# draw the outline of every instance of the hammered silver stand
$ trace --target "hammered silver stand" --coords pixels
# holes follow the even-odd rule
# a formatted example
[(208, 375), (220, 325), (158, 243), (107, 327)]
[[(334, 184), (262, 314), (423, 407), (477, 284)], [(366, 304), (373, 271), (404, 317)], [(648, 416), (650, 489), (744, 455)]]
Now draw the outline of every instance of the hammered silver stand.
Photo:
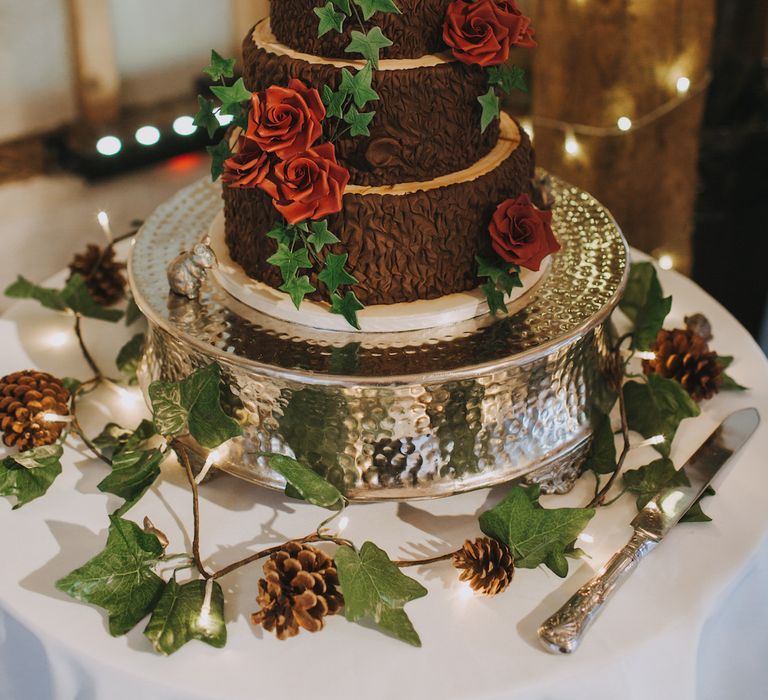
[(202, 181), (178, 193), (151, 216), (134, 243), (128, 266), (133, 295), (150, 324), (139, 376), (144, 391), (153, 380), (174, 381), (211, 362), (219, 362), (225, 375), (227, 408), (243, 424), (243, 437), (229, 442), (215, 459), (217, 469), (272, 488), (284, 488), (284, 482), (258, 453), (280, 452), (308, 464), (358, 501), (439, 497), (522, 478), (549, 492), (567, 492), (577, 477), (591, 440), (590, 411), (607, 396), (608, 321), (626, 282), (628, 251), (622, 235), (608, 211), (588, 194), (553, 178), (555, 232), (562, 246), (545, 277), (501, 318), (489, 316), (426, 331), (382, 334), (320, 331), (281, 322), (243, 305), (208, 279), (196, 301), (170, 294), (164, 268), (171, 259), (204, 237), (221, 206), (220, 188)]

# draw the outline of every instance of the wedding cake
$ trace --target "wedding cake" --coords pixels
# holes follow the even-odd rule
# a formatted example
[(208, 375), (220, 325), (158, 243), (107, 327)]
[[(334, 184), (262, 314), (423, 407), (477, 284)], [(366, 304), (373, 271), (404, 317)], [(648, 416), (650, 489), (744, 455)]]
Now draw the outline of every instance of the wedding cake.
[[(395, 315), (407, 325), (386, 325), (387, 330), (411, 329), (406, 320), (418, 308), (421, 327), (430, 325), (429, 319), (460, 319), (506, 309), (506, 303), (534, 286), (546, 267), (546, 257), (560, 249), (551, 228), (551, 214), (531, 203), (534, 154), (529, 137), (516, 121), (498, 109), (501, 92), (523, 84), (522, 71), (508, 63), (512, 52), (535, 45), (530, 22), (510, 0), (292, 0), (272, 1), (269, 15), (244, 39), (242, 85), (252, 97), (237, 106), (230, 90), (222, 93), (222, 110), (237, 116), (222, 159), (224, 211), (225, 271), (234, 269), (270, 292), (265, 306), (256, 296), (238, 295), (244, 286), (221, 274), (225, 288), (265, 312), (280, 317), (277, 289), (300, 311), (289, 318), (312, 325), (318, 322), (317, 301), (355, 327), (376, 307), (397, 305)], [(423, 301), (444, 299), (463, 310), (460, 318), (433, 313)]]

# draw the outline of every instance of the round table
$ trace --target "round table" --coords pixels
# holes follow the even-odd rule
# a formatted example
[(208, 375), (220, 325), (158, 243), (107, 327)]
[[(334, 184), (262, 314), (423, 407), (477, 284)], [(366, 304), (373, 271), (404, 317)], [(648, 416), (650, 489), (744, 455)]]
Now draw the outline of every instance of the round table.
[[(767, 503), (768, 481), (768, 361), (750, 336), (720, 305), (679, 273), (659, 271), (665, 292), (675, 297), (668, 327), (680, 326), (684, 315), (699, 311), (710, 317), (715, 333), (714, 350), (737, 357), (729, 373), (752, 390), (746, 393), (723, 393), (703, 405), (702, 418), (683, 422), (671, 456), (679, 467), (725, 415), (736, 409), (756, 405), (764, 419), (757, 432), (715, 480), (717, 495), (703, 504), (713, 523), (680, 525), (639, 568), (609, 605), (574, 656), (554, 657), (541, 650), (535, 635), (538, 624), (568, 598), (630, 536), (634, 505), (630, 496), (599, 511), (578, 543), (591, 557), (571, 565), (574, 572), (563, 581), (544, 569), (519, 570), (509, 591), (492, 599), (472, 595), (447, 562), (408, 571), (427, 587), (430, 594), (406, 607), (424, 647), (414, 649), (369, 627), (348, 623), (342, 616), (330, 617), (324, 631), (281, 642), (250, 623), (261, 567), (258, 563), (224, 578), (229, 641), (222, 651), (194, 641), (169, 658), (156, 655), (143, 635), (143, 622), (125, 637), (110, 638), (102, 610), (73, 601), (53, 587), (55, 581), (103, 549), (108, 515), (121, 501), (95, 489), (108, 468), (84, 454), (67, 448), (62, 473), (46, 496), (12, 512), (10, 499), (0, 499), (0, 550), (3, 556), (3, 584), (0, 590), (0, 698), (69, 699), (150, 697), (154, 700), (270, 697), (345, 698), (438, 697), (447, 700), (467, 698), (759, 698), (768, 684), (768, 612), (763, 596), (768, 587)], [(313, 530), (325, 512), (231, 477), (222, 477), (202, 486), (203, 558), (217, 569), (258, 549)], [(427, 556), (457, 548), (466, 538), (478, 535), (477, 514), (502, 498), (505, 486), (436, 501), (355, 505), (347, 510), (343, 535), (355, 541), (373, 540), (396, 558)], [(2, 374), (32, 366), (63, 376), (89, 376), (71, 332), (71, 318), (25, 303), (15, 305), (0, 323), (3, 341)], [(140, 521), (146, 514), (170, 537), (172, 551), (190, 550), (191, 500), (183, 474), (172, 461), (164, 466), (163, 476), (128, 517)], [(133, 426), (146, 413), (140, 395), (105, 386), (83, 405), (85, 429), (96, 432), (117, 412), (120, 423)], [(89, 321), (84, 330), (100, 364), (111, 368), (119, 346), (138, 330)], [(545, 507), (581, 505), (589, 500), (594, 480), (585, 475), (569, 495), (542, 497)], [(639, 466), (655, 458), (652, 448), (632, 449), (627, 466)]]

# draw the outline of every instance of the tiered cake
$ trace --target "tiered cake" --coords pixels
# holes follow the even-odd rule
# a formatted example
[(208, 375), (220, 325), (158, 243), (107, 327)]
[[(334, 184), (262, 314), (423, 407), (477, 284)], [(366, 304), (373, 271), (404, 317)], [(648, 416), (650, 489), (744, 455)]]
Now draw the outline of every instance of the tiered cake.
[[(336, 159), (350, 174), (339, 211), (327, 216), (327, 225), (339, 240), (317, 257), (320, 266), (328, 253), (348, 256), (346, 271), (357, 280), (349, 287), (364, 306), (428, 300), (479, 288), (477, 255), (486, 258), (495, 256), (488, 227), (499, 204), (529, 192), (535, 169), (530, 139), (514, 120), (504, 114), (484, 125), (480, 97), (489, 91), (489, 78), (483, 67), (458, 60), (450, 53), (443, 37), (449, 0), (397, 0), (401, 14), (391, 11), (374, 13), (373, 21), (393, 43), (384, 47), (369, 81), (378, 98), (371, 102), (376, 111), (364, 135), (345, 134), (334, 141)], [(318, 16), (315, 11), (326, 5), (320, 0), (281, 0), (271, 3), (270, 17), (260, 22), (244, 41), (244, 84), (252, 93), (264, 95), (272, 86), (287, 86), (296, 77), (308, 87), (338, 91), (346, 75), (358, 75), (372, 66), (345, 51), (355, 30), (329, 31), (318, 37)], [(278, 289), (286, 282), (284, 271), (270, 261), (279, 244), (267, 235), (279, 218), (272, 196), (262, 187), (224, 185), (226, 244), (232, 260), (251, 278)], [(313, 290), (305, 295), (307, 299), (329, 299), (317, 264), (306, 271)], [(326, 116), (324, 141), (335, 130)], [(489, 5), (513, 7), (515, 3), (484, 0)], [(462, 0), (458, 4), (483, 5)], [(386, 8), (389, 2), (372, 5)], [(342, 0), (330, 8), (346, 5)]]
[[(234, 77), (234, 62), (215, 54), (208, 69), (217, 102), (201, 96), (197, 123), (220, 135), (219, 117), (233, 117), (224, 139), (211, 149), (216, 184), (201, 182), (181, 192), (149, 218), (133, 249), (129, 269), (134, 297), (151, 324), (139, 373), (144, 388), (154, 381), (174, 381), (211, 362), (220, 363), (231, 407), (243, 428), (243, 435), (209, 458), (222, 470), (267, 486), (285, 486), (263, 455), (268, 451), (290, 455), (316, 470), (355, 500), (435, 497), (522, 478), (559, 492), (571, 486), (590, 447), (592, 410), (610, 398), (610, 330), (605, 326), (626, 282), (627, 247), (610, 214), (589, 195), (552, 177), (549, 193), (534, 176), (531, 141), (515, 121), (499, 111), (500, 93), (521, 86), (521, 71), (508, 65), (514, 47), (533, 46), (531, 25), (511, 0), (274, 0), (270, 15), (245, 38), (243, 78)], [(191, 295), (166, 274), (181, 258), (194, 283)], [(198, 268), (212, 265), (211, 247), (219, 262), (207, 278)], [(203, 462), (207, 451), (190, 441)]]

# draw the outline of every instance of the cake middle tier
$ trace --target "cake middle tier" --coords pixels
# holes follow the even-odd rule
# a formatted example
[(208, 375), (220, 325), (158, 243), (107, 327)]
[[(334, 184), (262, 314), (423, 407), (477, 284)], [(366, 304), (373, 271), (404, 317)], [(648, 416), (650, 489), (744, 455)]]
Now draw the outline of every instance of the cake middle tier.
[[(475, 256), (490, 253), (489, 223), (496, 207), (504, 200), (529, 191), (534, 166), (530, 140), (512, 119), (504, 113), (499, 141), (491, 152), (467, 169), (428, 181), (375, 187), (349, 186), (344, 194), (342, 211), (328, 218), (328, 227), (340, 239), (339, 243), (325, 248), (323, 253), (348, 254), (348, 269), (359, 282), (351, 287), (365, 305), (400, 303), (435, 298), (476, 288), (478, 284)], [(267, 236), (278, 217), (269, 196), (260, 189), (225, 188), (224, 192), (226, 241), (232, 259), (240, 265), (249, 277), (277, 288), (283, 284), (280, 270), (266, 261), (277, 251), (277, 242)], [(322, 300), (327, 297), (323, 284), (313, 271), (309, 279), (318, 290), (307, 298)]]
[[(384, 60), (373, 76), (372, 86), (381, 98), (365, 106), (364, 111), (375, 109), (376, 114), (369, 127), (371, 136), (344, 136), (336, 142), (337, 158), (350, 172), (352, 184), (375, 185), (427, 180), (464, 169), (484, 156), (492, 149), (498, 138), (498, 122), (493, 122), (482, 134), (480, 127), (482, 110), (477, 97), (488, 91), (487, 78), (481, 69), (454, 61), (443, 55), (428, 55), (418, 59)], [(363, 68), (364, 62), (326, 59), (297, 52), (274, 40), (268, 20), (263, 20), (245, 40), (243, 73), (246, 86), (252, 91), (264, 90), (272, 85), (286, 85), (291, 78), (298, 78), (320, 91), (325, 84), (336, 90), (341, 82), (343, 67), (352, 72)]]

